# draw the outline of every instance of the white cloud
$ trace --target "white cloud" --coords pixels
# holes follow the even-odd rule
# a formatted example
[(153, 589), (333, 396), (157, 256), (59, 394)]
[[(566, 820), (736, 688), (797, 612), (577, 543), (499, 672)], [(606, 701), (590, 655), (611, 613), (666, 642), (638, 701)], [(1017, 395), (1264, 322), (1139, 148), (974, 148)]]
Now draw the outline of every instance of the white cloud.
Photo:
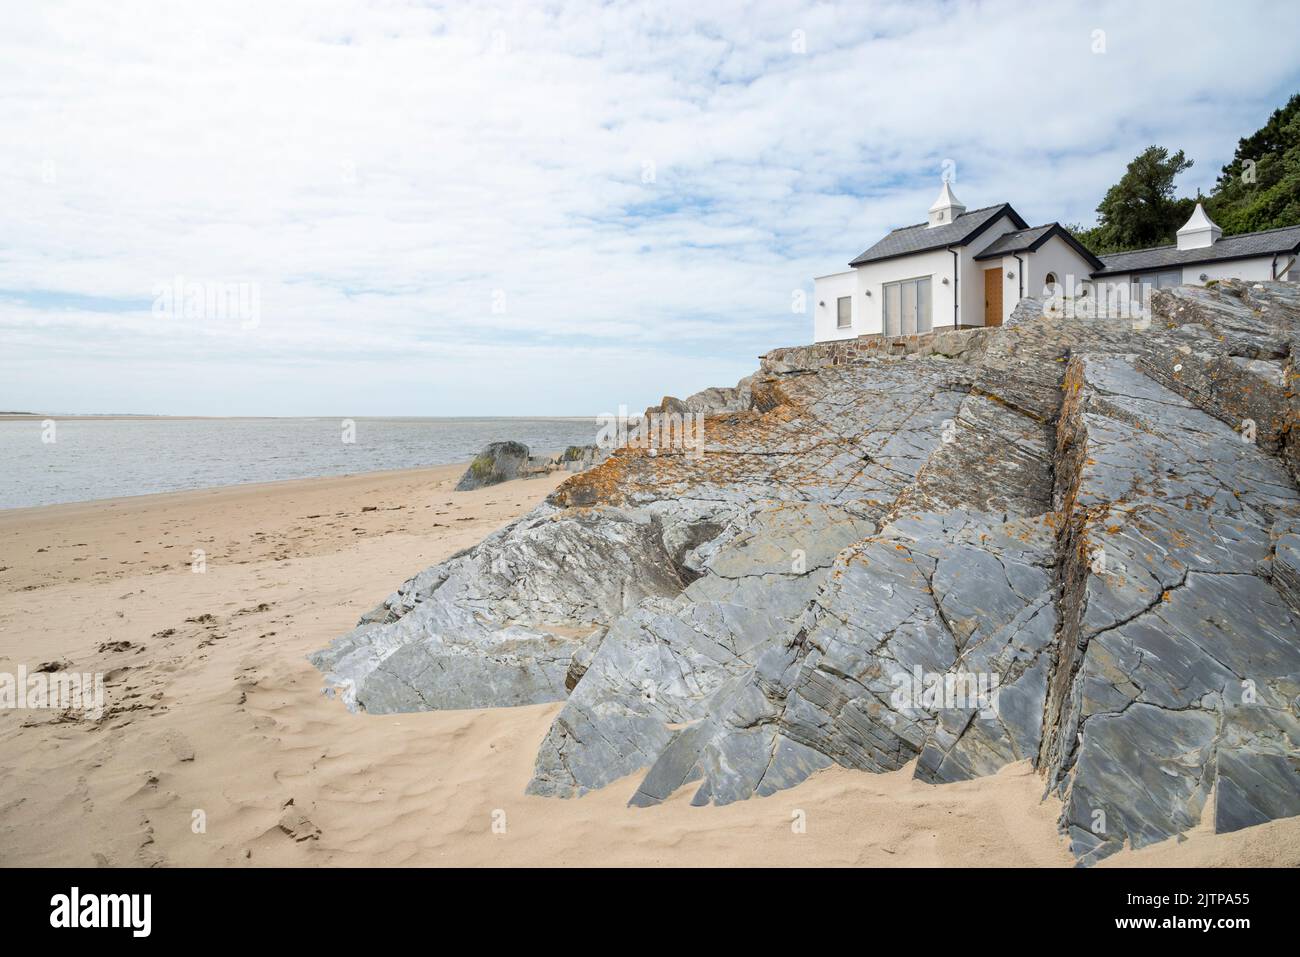
[[(1234, 145), (1291, 92), (1299, 76), (1287, 31), (1260, 28), (1276, 11), (1242, 4), (864, 4), (724, 3), (450, 5), (392, 2), (86, 2), (13, 6), (0, 37), (0, 204), (0, 289), (28, 300), (0, 305), (0, 406), (68, 410), (307, 414), (346, 395), (358, 414), (583, 414), (736, 380), (764, 348), (808, 339), (810, 318), (790, 313), (791, 290), (843, 263), (891, 227), (923, 218), (945, 158), (957, 162), (959, 195), (970, 207), (1009, 200), (1031, 221), (1084, 220), (1131, 156), (1156, 141), (1197, 158), (1185, 186), (1207, 188)], [(258, 328), (183, 321), (160, 324), (147, 309), (156, 284), (178, 275), (210, 282), (257, 282), (262, 300)], [(1093, 30), (1105, 30), (1106, 53), (1093, 54)], [(807, 52), (792, 50), (793, 31), (802, 31)]]

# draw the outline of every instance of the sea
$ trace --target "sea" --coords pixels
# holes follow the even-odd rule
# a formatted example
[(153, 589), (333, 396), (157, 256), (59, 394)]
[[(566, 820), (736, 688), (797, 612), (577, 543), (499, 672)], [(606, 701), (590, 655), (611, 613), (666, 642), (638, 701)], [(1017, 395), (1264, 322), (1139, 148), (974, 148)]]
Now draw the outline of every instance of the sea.
[(465, 463), (491, 441), (512, 440), (526, 444), (534, 454), (551, 454), (572, 445), (593, 444), (599, 428), (594, 418), (237, 418), (224, 419), (110, 418), (33, 418), (0, 420), (0, 509), (25, 507), (252, 483)]

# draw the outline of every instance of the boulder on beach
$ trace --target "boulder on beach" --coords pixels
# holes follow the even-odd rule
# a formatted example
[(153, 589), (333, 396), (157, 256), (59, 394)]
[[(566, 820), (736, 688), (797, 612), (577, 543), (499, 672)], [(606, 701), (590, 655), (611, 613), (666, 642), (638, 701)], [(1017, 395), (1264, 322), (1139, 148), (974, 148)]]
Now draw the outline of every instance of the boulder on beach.
[(520, 476), (528, 465), (530, 453), (528, 446), (514, 441), (489, 442), (473, 460), (455, 487), (455, 491), (467, 491), (494, 485)]

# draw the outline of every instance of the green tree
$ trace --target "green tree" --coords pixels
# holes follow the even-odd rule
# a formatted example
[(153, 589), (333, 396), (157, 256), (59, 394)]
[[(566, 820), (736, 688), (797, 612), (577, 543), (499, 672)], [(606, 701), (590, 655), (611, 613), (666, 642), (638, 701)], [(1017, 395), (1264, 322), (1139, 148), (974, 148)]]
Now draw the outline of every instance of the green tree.
[(1147, 148), (1130, 162), (1119, 182), (1110, 188), (1097, 208), (1098, 225), (1090, 229), (1070, 228), (1082, 242), (1097, 254), (1169, 244), (1175, 241), (1177, 229), (1188, 219), (1194, 207), (1194, 200), (1175, 198), (1174, 179), (1194, 163), (1180, 150), (1171, 155), (1166, 148), (1154, 145)]
[(1295, 94), (1284, 106), (1273, 113), (1263, 127), (1250, 136), (1239, 140), (1233, 159), (1223, 168), (1206, 209), (1227, 235), (1300, 224), (1300, 94)]

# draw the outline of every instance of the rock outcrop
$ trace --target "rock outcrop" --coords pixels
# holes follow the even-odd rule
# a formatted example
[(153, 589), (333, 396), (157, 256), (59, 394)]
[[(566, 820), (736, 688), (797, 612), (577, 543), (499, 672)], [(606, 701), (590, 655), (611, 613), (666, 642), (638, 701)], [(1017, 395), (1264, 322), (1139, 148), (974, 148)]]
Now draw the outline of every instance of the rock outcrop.
[(565, 701), (541, 746), (529, 792), (565, 798), (640, 772), (631, 804), (650, 805), (689, 785), (696, 804), (725, 803), (786, 789), (831, 763), (870, 772), (915, 765), (915, 776), (931, 783), (967, 779), (1030, 758), (1065, 803), (1061, 825), (1081, 863), (1178, 834), (1208, 815), (1220, 831), (1300, 813), (1300, 461), (1295, 384), (1300, 343), (1300, 297), (1294, 284), (1224, 284), (1159, 291), (1138, 320), (1077, 317), (1021, 302), (1013, 323), (999, 329), (936, 332), (887, 350), (880, 341), (856, 340), (777, 350), (741, 385), (664, 401), (656, 410), (706, 413), (703, 450), (626, 448), (562, 484), (543, 506), (464, 553), (413, 578), (314, 661), (351, 706), (379, 712)]
[(735, 387), (711, 387), (694, 394), (684, 400), (669, 396), (665, 396), (659, 405), (647, 409), (645, 414), (660, 413), (710, 413), (744, 411), (750, 409), (752, 402), (752, 384), (755, 376), (748, 376), (740, 381)]
[(500, 441), (487, 444), (473, 459), (455, 487), (455, 491), (468, 491), (493, 485), (519, 477), (527, 468), (530, 456), (529, 446), (513, 441)]
[(610, 450), (594, 445), (570, 446), (558, 453), (551, 455), (533, 455), (527, 446), (513, 441), (491, 442), (473, 459), (455, 487), (455, 491), (467, 491), (486, 487), (515, 479), (541, 476), (557, 471), (581, 472), (607, 459)]
[(311, 658), (350, 705), (375, 713), (530, 704), (563, 699), (567, 692), (565, 682), (574, 648), (592, 633), (648, 597), (676, 595), (683, 589), (682, 577), (665, 550), (663, 530), (651, 516), (605, 507), (578, 512), (543, 506), (474, 547), (410, 579), (359, 622), (357, 628)]
[(1129, 840), (1136, 846), (1169, 837), (1196, 823), (1211, 787), (1217, 790), (1213, 821), (1220, 832), (1300, 811), (1300, 724), (1292, 704), (1300, 690), (1300, 612), (1272, 582), (1275, 543), (1295, 530), (1300, 516), (1300, 494), (1283, 464), (1178, 394), (1145, 377), (1127, 357), (1082, 356), (1071, 360), (1058, 433), (1058, 504), (1068, 519), (1061, 552), (1061, 625), (1056, 668), (1048, 696), (1041, 764), (1066, 801), (1064, 820), (1077, 853), (1089, 860), (1111, 853)]

